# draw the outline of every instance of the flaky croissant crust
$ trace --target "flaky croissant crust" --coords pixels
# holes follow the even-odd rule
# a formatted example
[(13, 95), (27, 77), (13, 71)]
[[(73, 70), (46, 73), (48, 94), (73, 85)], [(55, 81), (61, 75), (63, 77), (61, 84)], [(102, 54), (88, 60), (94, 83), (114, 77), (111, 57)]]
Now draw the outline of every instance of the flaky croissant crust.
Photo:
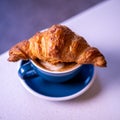
[(42, 61), (46, 61), (51, 63), (52, 64), (56, 64), (62, 62), (75, 62), (79, 64), (92, 64), (96, 66), (104, 67), (106, 66), (106, 62), (105, 58), (101, 52), (96, 48), (95, 47), (91, 47), (84, 38), (76, 34), (67, 27), (63, 25), (53, 25), (53, 26), (46, 30), (45, 31), (36, 33), (35, 35), (28, 40), (26, 40), (22, 41), (11, 48), (9, 52), (9, 56), (8, 60), (13, 62), (17, 61), (21, 59), (31, 59), (33, 60), (38, 59)]

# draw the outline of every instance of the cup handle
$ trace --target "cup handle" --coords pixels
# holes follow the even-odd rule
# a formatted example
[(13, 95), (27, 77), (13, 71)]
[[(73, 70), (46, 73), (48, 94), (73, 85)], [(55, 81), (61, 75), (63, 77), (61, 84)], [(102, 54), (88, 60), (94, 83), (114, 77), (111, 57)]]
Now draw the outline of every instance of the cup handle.
[(30, 61), (24, 63), (22, 64), (21, 62), (21, 65), (18, 71), (19, 76), (23, 79), (30, 78), (32, 77), (33, 78), (38, 76), (38, 74), (32, 66)]

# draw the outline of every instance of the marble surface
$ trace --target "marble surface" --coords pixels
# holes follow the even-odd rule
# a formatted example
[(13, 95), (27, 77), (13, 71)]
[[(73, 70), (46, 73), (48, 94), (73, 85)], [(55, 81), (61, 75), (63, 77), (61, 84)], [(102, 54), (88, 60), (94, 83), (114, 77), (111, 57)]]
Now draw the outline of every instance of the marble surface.
[(8, 51), (0, 56), (0, 82), (1, 80), (0, 87), (0, 119), (3, 120), (57, 120), (81, 120), (79, 119), (86, 120), (120, 120), (120, 114), (119, 110), (120, 106), (120, 75), (119, 71), (120, 65), (120, 58), (119, 54), (120, 48), (119, 46), (120, 42), (120, 33), (119, 35), (120, 27), (120, 12), (119, 14), (120, 9), (119, 4), (120, 6), (120, 0), (112, 0), (110, 1), (106, 1), (94, 7), (63, 22), (63, 24), (68, 26), (77, 33), (85, 37), (90, 44), (99, 48), (101, 52), (103, 52), (106, 58), (108, 63), (107, 68), (96, 68), (97, 74), (95, 81), (91, 87), (87, 92), (73, 100), (61, 102), (53, 102), (41, 99), (31, 94), (24, 88), (20, 82), (17, 72), (19, 66), (19, 62), (15, 63), (10, 63), (7, 61), (8, 55)]

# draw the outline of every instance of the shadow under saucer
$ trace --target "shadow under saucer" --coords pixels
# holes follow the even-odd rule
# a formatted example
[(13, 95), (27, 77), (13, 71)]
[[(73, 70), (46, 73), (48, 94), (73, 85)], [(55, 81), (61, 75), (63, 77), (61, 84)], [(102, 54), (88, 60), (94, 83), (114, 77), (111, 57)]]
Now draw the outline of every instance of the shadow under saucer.
[(97, 76), (96, 74), (95, 79), (92, 85), (87, 92), (84, 93), (80, 96), (71, 100), (65, 102), (71, 103), (73, 103), (76, 102), (74, 103), (84, 102), (88, 101), (97, 97), (102, 91), (102, 85), (101, 87), (99, 76)]

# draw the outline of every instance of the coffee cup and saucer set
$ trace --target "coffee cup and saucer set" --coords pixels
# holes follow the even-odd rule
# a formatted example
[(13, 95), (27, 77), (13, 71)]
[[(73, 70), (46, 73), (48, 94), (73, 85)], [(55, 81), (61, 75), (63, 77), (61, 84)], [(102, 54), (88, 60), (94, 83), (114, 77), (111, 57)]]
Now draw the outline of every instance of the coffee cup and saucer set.
[[(29, 92), (38, 97), (41, 98), (52, 101), (63, 101), (72, 99), (77, 97), (81, 95), (88, 90), (94, 81), (95, 73), (95, 69), (93, 65), (91, 64), (81, 65), (77, 65), (74, 67), (73, 68), (61, 71), (51, 70), (45, 69), (34, 62), (35, 61), (29, 60), (22, 60), (19, 66), (18, 73), (21, 79), (20, 80), (23, 85)], [(55, 66), (50, 66), (53, 67)]]

